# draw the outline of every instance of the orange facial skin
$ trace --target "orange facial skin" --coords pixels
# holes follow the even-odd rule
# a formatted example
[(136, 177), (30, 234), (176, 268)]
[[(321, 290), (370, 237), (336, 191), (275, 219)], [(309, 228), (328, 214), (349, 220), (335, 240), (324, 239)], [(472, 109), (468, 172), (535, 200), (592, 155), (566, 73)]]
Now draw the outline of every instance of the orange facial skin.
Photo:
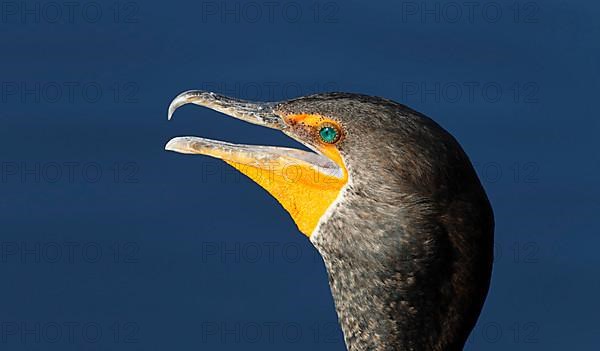
[[(336, 146), (344, 137), (342, 130), (336, 122), (319, 115), (300, 114), (296, 115), (288, 115), (284, 117), (292, 132), (299, 138), (310, 141), (320, 152), (338, 165), (342, 171), (342, 176), (338, 177), (322, 172), (314, 166), (304, 162), (295, 162), (293, 158), (283, 157), (263, 163), (260, 159), (249, 160), (236, 159), (235, 155), (222, 155), (223, 160), (250, 178), (266, 190), (288, 211), (301, 232), (309, 237), (314, 231), (320, 219), (335, 200), (348, 179), (348, 175), (341, 155)], [(342, 134), (340, 139), (334, 144), (329, 144), (319, 140), (319, 129), (324, 123), (335, 125)]]

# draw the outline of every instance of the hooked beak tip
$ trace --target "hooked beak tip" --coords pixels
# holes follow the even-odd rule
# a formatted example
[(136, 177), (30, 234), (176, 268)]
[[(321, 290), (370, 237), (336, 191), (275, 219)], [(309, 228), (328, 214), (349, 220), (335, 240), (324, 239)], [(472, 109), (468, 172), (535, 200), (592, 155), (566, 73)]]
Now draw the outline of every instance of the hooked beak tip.
[(274, 112), (274, 103), (256, 102), (252, 102), (220, 95), (212, 92), (197, 90), (190, 90), (180, 94), (173, 99), (168, 109), (168, 120), (171, 120), (174, 113), (179, 107), (190, 103), (209, 108), (225, 114), (232, 117), (251, 123), (267, 127), (281, 130), (286, 129), (287, 126), (283, 118)]
[[(193, 102), (190, 97), (194, 96), (193, 92), (191, 91), (187, 91), (180, 94), (173, 99), (170, 104), (168, 108), (168, 120), (171, 120), (174, 113), (178, 108), (184, 105)], [(197, 93), (197, 91), (195, 95), (199, 95)]]

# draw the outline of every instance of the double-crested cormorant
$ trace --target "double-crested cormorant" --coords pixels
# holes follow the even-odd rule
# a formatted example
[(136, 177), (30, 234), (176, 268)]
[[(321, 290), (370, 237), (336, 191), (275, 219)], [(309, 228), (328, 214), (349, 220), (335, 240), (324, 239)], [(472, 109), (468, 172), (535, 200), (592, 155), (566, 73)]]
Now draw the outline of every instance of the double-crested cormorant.
[(188, 154), (203, 154), (222, 159), (252, 179), (275, 197), (290, 214), (301, 232), (307, 236), (321, 254), (325, 262), (340, 324), (349, 350), (461, 350), (478, 317), (488, 290), (492, 267), (494, 222), (491, 206), (470, 161), (456, 140), (433, 120), (401, 104), (382, 98), (346, 93), (330, 93), (313, 95), (276, 103), (254, 103), (202, 91), (188, 91), (177, 96), (169, 107), (169, 119), (178, 107), (190, 103), (207, 107), (248, 122), (276, 129), (305, 145), (314, 152), (282, 147), (241, 145), (195, 137), (177, 137), (168, 142), (165, 149)]

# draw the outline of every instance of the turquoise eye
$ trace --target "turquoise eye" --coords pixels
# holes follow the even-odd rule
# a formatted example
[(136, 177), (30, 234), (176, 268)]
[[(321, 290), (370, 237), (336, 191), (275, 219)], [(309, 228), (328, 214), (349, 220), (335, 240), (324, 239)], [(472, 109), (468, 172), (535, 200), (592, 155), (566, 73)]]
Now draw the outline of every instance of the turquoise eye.
[(327, 125), (321, 128), (319, 132), (320, 137), (323, 142), (332, 144), (338, 141), (340, 134), (337, 128), (333, 126)]

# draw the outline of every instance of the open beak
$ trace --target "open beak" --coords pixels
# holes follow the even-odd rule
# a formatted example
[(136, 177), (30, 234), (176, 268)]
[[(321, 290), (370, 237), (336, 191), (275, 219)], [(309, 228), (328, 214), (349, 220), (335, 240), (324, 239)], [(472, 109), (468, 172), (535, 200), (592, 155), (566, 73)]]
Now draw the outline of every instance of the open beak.
[(193, 136), (175, 137), (166, 144), (165, 149), (185, 154), (200, 154), (222, 159), (259, 184), (278, 200), (291, 215), (302, 232), (310, 236), (321, 216), (337, 196), (347, 177), (345, 170), (339, 163), (324, 155), (318, 147), (296, 136), (286, 121), (287, 116), (280, 115), (277, 111), (278, 103), (251, 102), (204, 91), (187, 91), (177, 96), (171, 103), (168, 110), (169, 120), (178, 107), (191, 103), (210, 108), (235, 118), (251, 123), (279, 130), (310, 148), (313, 152), (284, 147), (236, 144)]
[(170, 140), (165, 146), (165, 150), (188, 154), (201, 154), (266, 170), (270, 170), (277, 165), (285, 165), (289, 166), (300, 165), (310, 167), (315, 171), (327, 175), (341, 177), (341, 170), (337, 164), (323, 155), (312, 145), (296, 137), (287, 130), (288, 126), (285, 121), (275, 110), (277, 103), (253, 102), (233, 98), (210, 92), (195, 90), (181, 93), (171, 103), (168, 110), (169, 121), (176, 109), (190, 103), (210, 108), (241, 120), (254, 124), (280, 130), (316, 152), (309, 152), (291, 148), (268, 146), (235, 144), (193, 136), (177, 137)]

